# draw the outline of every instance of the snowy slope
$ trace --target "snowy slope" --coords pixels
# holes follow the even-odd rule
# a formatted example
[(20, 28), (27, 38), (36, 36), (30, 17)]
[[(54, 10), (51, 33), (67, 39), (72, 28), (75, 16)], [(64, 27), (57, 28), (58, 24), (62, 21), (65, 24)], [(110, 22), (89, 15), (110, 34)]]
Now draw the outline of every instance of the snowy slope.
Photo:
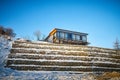
[(12, 44), (12, 42), (7, 40), (7, 39), (2, 36), (0, 38), (0, 77), (6, 76), (11, 74), (13, 71), (12, 69), (7, 68), (3, 67), (7, 64), (6, 63), (8, 55), (10, 52), (9, 52), (11, 48)]
[[(59, 71), (21, 71), (13, 70), (9, 68), (5, 68), (4, 65), (5, 67), (6, 60), (7, 58), (12, 45), (12, 41), (8, 41), (8, 40), (2, 37), (0, 37), (0, 80), (96, 80), (95, 78), (96, 74), (91, 74), (86, 72), (85, 74), (82, 74), (78, 72), (70, 71), (63, 71), (65, 72)], [(76, 57), (74, 56), (66, 56), (69, 57)], [(18, 55), (22, 55), (24, 54), (19, 54), (18, 52)], [(43, 43), (41, 42), (36, 42), (39, 43)], [(34, 54), (30, 54), (28, 55), (32, 55)], [(120, 79), (118, 78), (116, 79), (118, 80)], [(115, 79), (111, 79), (114, 80), (115, 80)], [(36, 55), (38, 55), (37, 53)], [(91, 73), (93, 73), (92, 71)]]
[[(82, 74), (69, 74), (73, 72), (69, 72), (53, 71), (19, 71), (13, 70), (9, 68), (5, 68), (4, 66), (6, 65), (6, 60), (7, 58), (12, 45), (12, 41), (8, 41), (8, 40), (2, 37), (0, 37), (0, 80), (74, 80), (72, 79), (76, 80), (80, 80), (84, 74), (80, 75)], [(94, 77), (89, 77), (92, 78), (93, 78)], [(94, 79), (90, 79), (92, 80)]]
[(40, 41), (41, 42), (36, 42), (21, 40), (17, 40), (12, 44), (11, 55), (10, 53), (8, 59), (7, 63), (7, 67), (9, 67), (13, 69), (20, 70), (25, 70), (48, 71), (71, 71), (88, 72), (93, 72), (91, 71), (97, 72), (116, 71), (120, 71), (120, 62), (119, 55), (116, 55), (116, 51), (112, 49), (103, 48), (97, 47), (86, 46), (80, 45), (76, 45), (60, 44), (56, 44)]
[(5, 62), (7, 58), (8, 53), (9, 55), (9, 51), (11, 48), (12, 42), (11, 42), (6, 39), (2, 37), (0, 37), (0, 64), (1, 66), (4, 65)]

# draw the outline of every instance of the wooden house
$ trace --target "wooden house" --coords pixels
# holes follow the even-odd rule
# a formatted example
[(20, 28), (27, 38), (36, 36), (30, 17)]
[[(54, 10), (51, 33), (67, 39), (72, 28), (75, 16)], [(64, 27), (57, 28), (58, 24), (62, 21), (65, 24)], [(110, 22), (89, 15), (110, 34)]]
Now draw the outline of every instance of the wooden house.
[(46, 41), (54, 43), (67, 44), (74, 44), (83, 45), (87, 45), (88, 44), (87, 39), (87, 35), (89, 34), (85, 33), (84, 33), (72, 31), (61, 29), (56, 28), (52, 30), (49, 34), (45, 40)]

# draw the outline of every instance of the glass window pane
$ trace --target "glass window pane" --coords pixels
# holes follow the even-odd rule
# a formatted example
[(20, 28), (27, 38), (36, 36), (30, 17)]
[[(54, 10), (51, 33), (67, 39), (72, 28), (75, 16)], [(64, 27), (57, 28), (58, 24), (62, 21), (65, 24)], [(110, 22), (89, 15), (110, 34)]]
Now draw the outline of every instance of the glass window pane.
[(72, 38), (72, 40), (75, 40), (75, 35), (73, 33)]
[(79, 41), (80, 40), (80, 36), (78, 35), (76, 35), (76, 40)]
[(60, 38), (64, 39), (62, 38), (64, 38), (64, 33), (62, 32), (60, 32)]
[(86, 36), (82, 36), (83, 41), (84, 41), (88, 40), (86, 38)]
[(82, 40), (82, 36), (80, 36), (80, 40)]
[(65, 34), (65, 38), (67, 41), (68, 36), (66, 32)]
[(70, 33), (68, 33), (68, 39), (71, 40), (72, 40), (72, 34)]
[(57, 38), (61, 37), (59, 36), (59, 32), (57, 32), (56, 35)]

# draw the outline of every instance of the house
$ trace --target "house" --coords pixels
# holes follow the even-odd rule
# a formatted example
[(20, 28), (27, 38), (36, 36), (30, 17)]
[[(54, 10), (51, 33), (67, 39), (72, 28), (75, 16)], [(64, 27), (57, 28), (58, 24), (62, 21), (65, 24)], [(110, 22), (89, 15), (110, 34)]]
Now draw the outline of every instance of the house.
[(87, 45), (88, 44), (87, 39), (87, 35), (89, 34), (85, 33), (84, 33), (72, 31), (61, 29), (56, 28), (52, 30), (49, 34), (45, 40), (45, 41), (54, 43), (67, 44), (74, 44), (83, 45)]

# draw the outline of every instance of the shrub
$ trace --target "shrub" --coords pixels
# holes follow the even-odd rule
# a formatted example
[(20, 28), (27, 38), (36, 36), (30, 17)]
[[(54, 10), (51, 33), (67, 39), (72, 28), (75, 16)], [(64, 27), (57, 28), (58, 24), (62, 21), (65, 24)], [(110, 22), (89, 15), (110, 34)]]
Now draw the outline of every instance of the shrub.
[(0, 26), (0, 35), (6, 35), (11, 37), (15, 37), (16, 35), (13, 30), (12, 28), (6, 28), (2, 26)]

